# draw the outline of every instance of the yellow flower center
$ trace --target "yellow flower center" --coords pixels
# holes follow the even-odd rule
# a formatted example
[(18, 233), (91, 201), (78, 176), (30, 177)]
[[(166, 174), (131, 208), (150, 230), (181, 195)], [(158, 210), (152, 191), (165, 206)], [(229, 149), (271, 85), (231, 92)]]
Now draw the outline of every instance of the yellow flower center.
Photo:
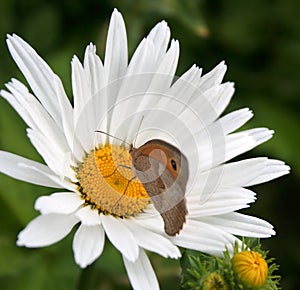
[(260, 253), (251, 251), (243, 251), (234, 255), (232, 260), (233, 268), (235, 272), (242, 282), (244, 282), (247, 286), (256, 287), (262, 286), (265, 282), (268, 274), (268, 267), (267, 263)]
[(138, 214), (149, 204), (149, 198), (142, 184), (134, 175), (131, 169), (132, 165), (131, 158), (128, 148), (127, 151), (124, 147), (107, 144), (108, 145), (101, 146), (89, 153), (82, 163), (76, 169), (79, 188), (86, 205), (90, 205), (105, 214), (109, 214), (121, 217), (126, 217)]

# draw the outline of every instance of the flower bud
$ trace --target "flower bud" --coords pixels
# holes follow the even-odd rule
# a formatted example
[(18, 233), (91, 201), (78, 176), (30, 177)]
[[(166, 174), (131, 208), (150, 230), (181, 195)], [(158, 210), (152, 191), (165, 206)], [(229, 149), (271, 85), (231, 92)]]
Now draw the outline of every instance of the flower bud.
[(265, 282), (268, 274), (268, 265), (267, 263), (260, 253), (252, 251), (241, 251), (243, 252), (236, 253), (232, 259), (232, 263), (233, 269), (238, 278), (245, 286), (253, 288), (262, 286)]

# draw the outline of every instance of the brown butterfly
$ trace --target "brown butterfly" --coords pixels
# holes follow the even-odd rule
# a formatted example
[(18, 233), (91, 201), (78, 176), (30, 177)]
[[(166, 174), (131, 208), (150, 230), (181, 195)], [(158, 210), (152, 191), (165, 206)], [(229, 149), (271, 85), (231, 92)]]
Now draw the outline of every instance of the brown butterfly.
[(162, 217), (164, 222), (164, 230), (168, 235), (173, 236), (179, 233), (183, 226), (186, 220), (187, 210), (185, 196), (186, 186), (189, 174), (188, 169), (188, 162), (186, 157), (174, 146), (164, 141), (156, 139), (153, 139), (138, 148), (134, 148), (131, 144), (129, 153), (130, 152), (132, 159), (133, 170), (138, 178), (142, 183), (156, 209)]

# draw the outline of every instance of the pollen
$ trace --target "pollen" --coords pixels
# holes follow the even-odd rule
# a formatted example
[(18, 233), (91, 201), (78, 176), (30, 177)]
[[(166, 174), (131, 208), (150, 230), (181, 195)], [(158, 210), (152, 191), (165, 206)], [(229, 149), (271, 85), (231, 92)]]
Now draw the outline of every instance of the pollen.
[(243, 251), (234, 255), (232, 262), (233, 267), (234, 271), (244, 285), (246, 285), (249, 287), (258, 287), (263, 286), (265, 282), (268, 274), (268, 265), (266, 261), (260, 253), (252, 251)]
[(142, 184), (135, 176), (132, 170), (132, 162), (129, 150), (122, 146), (117, 146), (108, 144), (99, 147), (88, 154), (81, 164), (75, 169), (77, 173), (78, 186), (86, 205), (90, 205), (101, 213), (114, 215), (120, 217), (127, 217), (136, 215), (143, 211), (149, 204), (149, 197)]

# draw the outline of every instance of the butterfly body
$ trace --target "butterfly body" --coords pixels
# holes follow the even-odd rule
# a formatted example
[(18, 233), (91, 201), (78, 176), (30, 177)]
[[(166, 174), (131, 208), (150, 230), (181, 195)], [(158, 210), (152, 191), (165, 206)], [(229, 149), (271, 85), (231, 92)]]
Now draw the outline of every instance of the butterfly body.
[(179, 233), (183, 226), (186, 220), (187, 210), (185, 196), (186, 186), (188, 178), (188, 163), (186, 157), (174, 146), (162, 140), (155, 139), (147, 142), (138, 148), (134, 148), (131, 144), (130, 151), (132, 161), (133, 169), (136, 175), (142, 183), (156, 209), (162, 217), (164, 222), (164, 230), (168, 235), (173, 236)]

